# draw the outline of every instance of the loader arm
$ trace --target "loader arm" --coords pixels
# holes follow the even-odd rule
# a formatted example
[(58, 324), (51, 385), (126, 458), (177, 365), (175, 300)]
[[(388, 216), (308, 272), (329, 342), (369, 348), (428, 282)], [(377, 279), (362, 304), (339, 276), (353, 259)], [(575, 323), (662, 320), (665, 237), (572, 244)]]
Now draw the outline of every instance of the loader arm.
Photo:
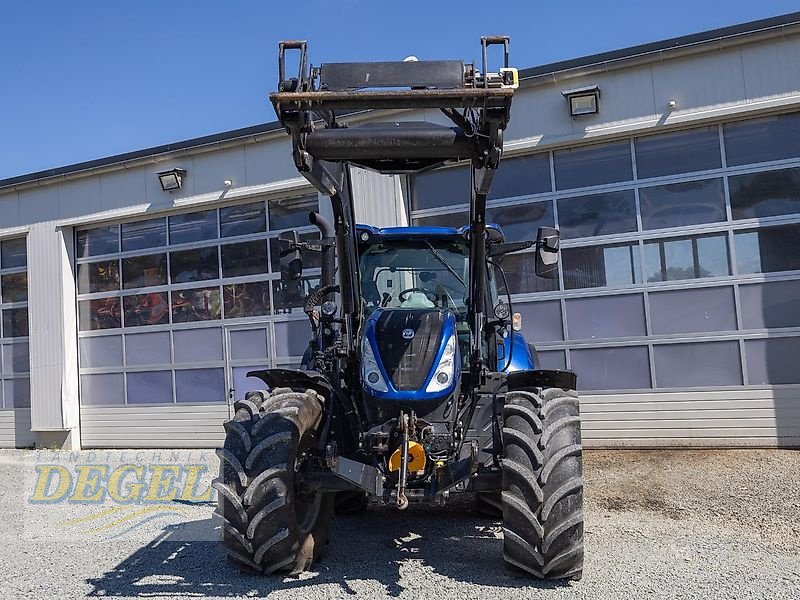
[[(517, 83), (517, 71), (509, 67), (508, 37), (481, 37), (482, 67), (457, 61), (323, 63), (318, 67), (308, 66), (306, 43), (299, 40), (279, 43), (279, 91), (269, 95), (277, 116), (292, 138), (294, 166), (321, 193), (331, 198), (334, 213), (340, 284), (348, 350), (356, 354), (356, 329), (360, 320), (360, 296), (353, 205), (350, 189), (349, 165), (354, 165), (386, 174), (413, 174), (450, 162), (471, 161), (469, 314), (471, 334), (470, 373), (479, 378), (485, 368), (481, 339), (484, 319), (486, 231), (486, 198), (502, 155), (503, 133), (509, 120), (511, 103)], [(453, 123), (452, 128), (430, 123), (375, 122), (352, 126), (339, 119), (360, 110), (440, 109)], [(495, 72), (488, 72), (487, 49), (495, 44), (503, 47), (503, 65)], [(289, 76), (286, 71), (287, 51), (299, 54), (297, 75)]]

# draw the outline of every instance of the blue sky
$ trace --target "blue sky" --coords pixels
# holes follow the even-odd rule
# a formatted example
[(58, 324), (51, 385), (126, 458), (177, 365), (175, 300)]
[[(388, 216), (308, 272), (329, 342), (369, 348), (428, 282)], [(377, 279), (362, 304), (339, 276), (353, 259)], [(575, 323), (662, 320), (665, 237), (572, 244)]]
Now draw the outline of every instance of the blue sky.
[(348, 60), (397, 60), (411, 54), (424, 58), (479, 59), (479, 35), (501, 33), (510, 34), (512, 63), (522, 68), (691, 33), (800, 10), (799, 0), (671, 0), (667, 2), (640, 0), (545, 2), (540, 0), (435, 2), (362, 0), (273, 2), (261, 1), (87, 1), (8, 0), (0, 4), (0, 179), (12, 176), (274, 120), (266, 95), (276, 86), (276, 42), (281, 39), (308, 39), (311, 63)]

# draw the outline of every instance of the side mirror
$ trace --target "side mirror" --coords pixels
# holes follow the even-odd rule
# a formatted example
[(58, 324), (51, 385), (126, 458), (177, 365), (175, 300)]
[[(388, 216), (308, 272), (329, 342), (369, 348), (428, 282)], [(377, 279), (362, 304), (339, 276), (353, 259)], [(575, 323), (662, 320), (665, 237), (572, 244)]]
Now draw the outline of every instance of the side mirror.
[(536, 275), (543, 278), (554, 279), (558, 278), (558, 254), (560, 243), (560, 235), (557, 229), (549, 227), (539, 227), (538, 232), (536, 245), (535, 268)]
[(280, 277), (282, 282), (300, 280), (303, 268), (302, 258), (299, 246), (299, 236), (295, 230), (281, 233), (278, 237), (278, 246), (280, 261)]

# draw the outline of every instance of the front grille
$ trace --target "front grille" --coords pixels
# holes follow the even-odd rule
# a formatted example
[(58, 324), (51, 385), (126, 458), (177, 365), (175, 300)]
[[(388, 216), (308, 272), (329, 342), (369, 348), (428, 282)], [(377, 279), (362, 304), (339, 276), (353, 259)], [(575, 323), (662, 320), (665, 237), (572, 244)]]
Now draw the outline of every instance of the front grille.
[[(376, 339), (381, 361), (395, 388), (400, 391), (408, 391), (417, 390), (421, 388), (430, 372), (440, 341), (444, 318), (444, 312), (439, 310), (390, 309), (383, 312), (376, 323)], [(407, 329), (414, 330), (414, 336), (410, 339), (404, 339), (402, 332)]]

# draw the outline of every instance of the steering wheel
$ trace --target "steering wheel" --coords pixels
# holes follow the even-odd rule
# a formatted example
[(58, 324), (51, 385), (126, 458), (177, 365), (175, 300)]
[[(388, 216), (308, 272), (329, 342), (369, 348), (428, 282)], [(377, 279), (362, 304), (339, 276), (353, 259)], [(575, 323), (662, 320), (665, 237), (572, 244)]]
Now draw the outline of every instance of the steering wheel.
[(398, 295), (399, 302), (405, 302), (407, 298), (406, 296), (412, 292), (420, 292), (425, 294), (427, 298), (433, 302), (437, 301), (437, 297), (435, 293), (427, 289), (418, 287), (412, 287), (401, 291)]

